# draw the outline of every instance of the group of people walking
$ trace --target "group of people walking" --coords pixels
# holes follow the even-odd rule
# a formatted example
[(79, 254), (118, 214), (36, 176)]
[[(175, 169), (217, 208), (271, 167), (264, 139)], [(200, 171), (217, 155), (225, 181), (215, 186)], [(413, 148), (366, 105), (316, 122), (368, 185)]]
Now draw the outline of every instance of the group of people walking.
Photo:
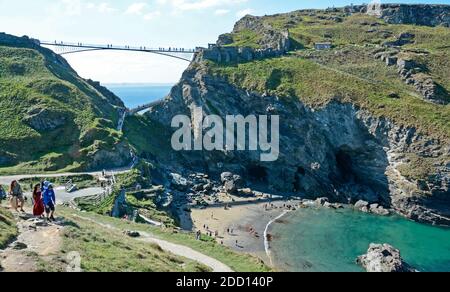
[[(32, 189), (32, 193), (33, 215), (37, 217), (44, 217), (44, 212), (46, 215), (46, 219), (49, 221), (55, 221), (54, 215), (55, 211), (56, 201), (56, 197), (53, 184), (48, 181), (44, 181), (39, 184), (31, 185)], [(21, 186), (18, 181), (15, 180), (11, 182), (8, 193), (7, 193), (0, 184), (0, 203), (2, 199), (8, 199), (12, 209), (17, 212), (21, 212), (25, 213), (24, 206), (26, 199), (23, 191)]]

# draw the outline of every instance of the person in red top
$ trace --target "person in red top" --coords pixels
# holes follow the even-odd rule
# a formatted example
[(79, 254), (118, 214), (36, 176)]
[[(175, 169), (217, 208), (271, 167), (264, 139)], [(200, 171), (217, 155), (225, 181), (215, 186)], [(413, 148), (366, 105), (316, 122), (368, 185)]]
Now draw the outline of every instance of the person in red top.
[(39, 217), (41, 217), (44, 213), (45, 209), (44, 204), (42, 198), (42, 194), (40, 184), (38, 184), (34, 187), (33, 194), (33, 203), (34, 201), (33, 210), (33, 215)]

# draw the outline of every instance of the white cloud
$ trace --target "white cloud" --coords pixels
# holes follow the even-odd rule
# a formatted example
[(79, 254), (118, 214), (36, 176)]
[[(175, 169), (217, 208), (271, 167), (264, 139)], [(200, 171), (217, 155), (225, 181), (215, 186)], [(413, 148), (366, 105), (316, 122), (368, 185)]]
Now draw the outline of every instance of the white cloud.
[(161, 12), (159, 11), (155, 11), (147, 13), (144, 15), (144, 19), (147, 20), (152, 20), (160, 16), (161, 14)]
[(130, 5), (127, 9), (125, 13), (127, 14), (136, 15), (143, 15), (144, 13), (144, 12), (148, 6), (147, 3), (143, 2), (138, 2)]
[(81, 0), (61, 0), (60, 4), (60, 8), (64, 14), (73, 16), (76, 15), (81, 15), (83, 8), (83, 4)]
[(86, 4), (86, 8), (97, 11), (97, 12), (106, 14), (107, 13), (112, 13), (117, 11), (117, 9), (112, 7), (110, 3), (106, 2), (98, 3), (98, 4), (90, 2)]
[[(158, 17), (162, 14), (160, 10), (154, 10), (152, 11), (147, 3), (143, 2), (137, 2), (132, 4), (126, 9), (125, 14), (131, 15), (140, 16), (145, 20), (152, 20)], [(166, 0), (157, 0), (157, 3), (162, 4)]]
[(60, 0), (54, 7), (53, 11), (57, 14), (72, 16), (77, 16), (82, 15), (85, 11), (90, 10), (88, 11), (93, 11), (104, 14), (116, 12), (118, 9), (113, 8), (109, 2), (93, 3), (95, 2), (86, 2), (82, 0)]
[(248, 2), (248, 0), (157, 0), (156, 3), (162, 6), (166, 5), (171, 6), (174, 11), (197, 11), (214, 8), (223, 13), (226, 9), (222, 7), (230, 7), (242, 4)]
[(226, 9), (218, 9), (215, 11), (215, 15), (225, 15), (230, 13), (230, 10)]
[(115, 12), (118, 10), (115, 8), (111, 7), (109, 3), (104, 2), (97, 5), (97, 10), (101, 13), (110, 13)]
[(245, 16), (253, 13), (254, 11), (251, 9), (243, 9), (245, 10), (241, 10), (236, 13), (236, 16), (240, 18), (244, 17)]

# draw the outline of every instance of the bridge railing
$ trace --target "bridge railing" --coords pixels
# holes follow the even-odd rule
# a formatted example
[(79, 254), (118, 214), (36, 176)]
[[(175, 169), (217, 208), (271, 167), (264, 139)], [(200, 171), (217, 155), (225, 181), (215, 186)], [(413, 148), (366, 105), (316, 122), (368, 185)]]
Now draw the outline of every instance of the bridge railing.
[(40, 43), (43, 45), (55, 46), (66, 47), (87, 48), (98, 49), (111, 49), (122, 50), (145, 51), (153, 51), (173, 53), (195, 53), (196, 49), (191, 49), (172, 47), (160, 47), (156, 48), (154, 47), (140, 46), (114, 45), (111, 44), (103, 45), (96, 44), (80, 43), (62, 42), (56, 41), (41, 41)]

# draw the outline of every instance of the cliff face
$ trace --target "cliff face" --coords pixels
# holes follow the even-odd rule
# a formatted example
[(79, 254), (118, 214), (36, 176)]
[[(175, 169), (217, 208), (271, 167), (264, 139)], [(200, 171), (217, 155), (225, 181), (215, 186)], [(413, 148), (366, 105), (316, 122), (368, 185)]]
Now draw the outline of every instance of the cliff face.
[(430, 26), (439, 26), (450, 27), (450, 5), (404, 5), (386, 4), (382, 6), (382, 13), (381, 17), (388, 23), (395, 24), (410, 24)]
[(376, 118), (368, 112), (347, 103), (332, 102), (324, 107), (316, 110), (307, 106), (298, 100), (287, 103), (274, 96), (263, 96), (234, 87), (225, 80), (211, 76), (206, 68), (199, 64), (195, 64), (185, 72), (181, 81), (172, 91), (165, 104), (153, 109), (148, 115), (166, 125), (170, 125), (171, 118), (178, 114), (186, 114), (193, 117), (195, 108), (202, 107), (206, 114), (214, 114), (223, 117), (230, 114), (255, 115), (277, 114), (281, 118), (280, 138), (280, 159), (274, 162), (261, 163), (259, 152), (182, 152), (182, 159), (177, 159), (176, 164), (182, 169), (201, 171), (217, 176), (226, 171), (240, 174), (253, 184), (269, 191), (284, 194), (302, 194), (310, 198), (327, 197), (339, 202), (352, 203), (362, 200), (394, 208), (403, 214), (418, 221), (449, 225), (450, 187), (450, 173), (447, 165), (442, 165), (427, 180), (419, 182), (407, 179), (400, 173), (399, 168), (406, 159), (405, 154), (421, 152), (431, 156), (449, 157), (450, 151), (449, 145), (442, 144), (437, 140), (420, 135), (415, 129), (397, 125), (384, 118)]
[[(288, 52), (292, 46), (288, 30), (277, 30), (271, 25), (263, 21), (264, 18), (247, 15), (236, 23), (232, 33), (220, 35), (216, 44), (211, 46), (207, 49), (202, 49), (196, 54), (195, 59), (197, 62), (203, 60), (211, 60), (220, 63), (227, 63), (246, 62), (258, 59), (278, 57)], [(250, 40), (253, 42), (253, 46), (247, 47), (243, 44)], [(236, 37), (242, 35), (244, 37)]]
[[(302, 11), (266, 17), (246, 17), (236, 24), (234, 31), (219, 38), (218, 45), (200, 53), (163, 104), (154, 108), (147, 114), (148, 118), (168, 128), (174, 115), (182, 114), (194, 117), (197, 109), (202, 108), (205, 115), (212, 114), (224, 117), (230, 115), (280, 115), (280, 158), (273, 162), (261, 162), (259, 151), (209, 151), (180, 152), (165, 162), (176, 171), (186, 174), (197, 171), (207, 173), (216, 178), (225, 171), (242, 175), (253, 188), (286, 195), (299, 195), (311, 198), (326, 197), (338, 202), (355, 203), (360, 200), (381, 204), (415, 220), (435, 224), (450, 225), (450, 155), (448, 105), (431, 103), (420, 98), (414, 87), (404, 83), (398, 71), (385, 58), (373, 57), (373, 48), (384, 48), (378, 35), (408, 35), (397, 33), (400, 28), (360, 13), (342, 13), (349, 10), (336, 9), (332, 11)], [(449, 79), (433, 69), (434, 57), (441, 59), (446, 56), (439, 43), (442, 38), (447, 39), (447, 34), (428, 28), (423, 30), (410, 26), (416, 35), (407, 53), (409, 57), (421, 54), (426, 46), (437, 50), (428, 54), (430, 67), (426, 73), (446, 85)], [(276, 56), (268, 60), (263, 54), (256, 58), (243, 58), (236, 52), (250, 50), (254, 56), (255, 52), (277, 52), (280, 33), (288, 31), (283, 28), (288, 28), (290, 32), (285, 39), (301, 45), (290, 49), (309, 47), (317, 40), (332, 39), (337, 47), (327, 51), (298, 50), (287, 56)], [(391, 18), (401, 12), (394, 6), (389, 6)], [(448, 9), (433, 6), (433, 13)], [(398, 48), (399, 57), (404, 58), (405, 51)], [(281, 46), (280, 52), (289, 48)]]

